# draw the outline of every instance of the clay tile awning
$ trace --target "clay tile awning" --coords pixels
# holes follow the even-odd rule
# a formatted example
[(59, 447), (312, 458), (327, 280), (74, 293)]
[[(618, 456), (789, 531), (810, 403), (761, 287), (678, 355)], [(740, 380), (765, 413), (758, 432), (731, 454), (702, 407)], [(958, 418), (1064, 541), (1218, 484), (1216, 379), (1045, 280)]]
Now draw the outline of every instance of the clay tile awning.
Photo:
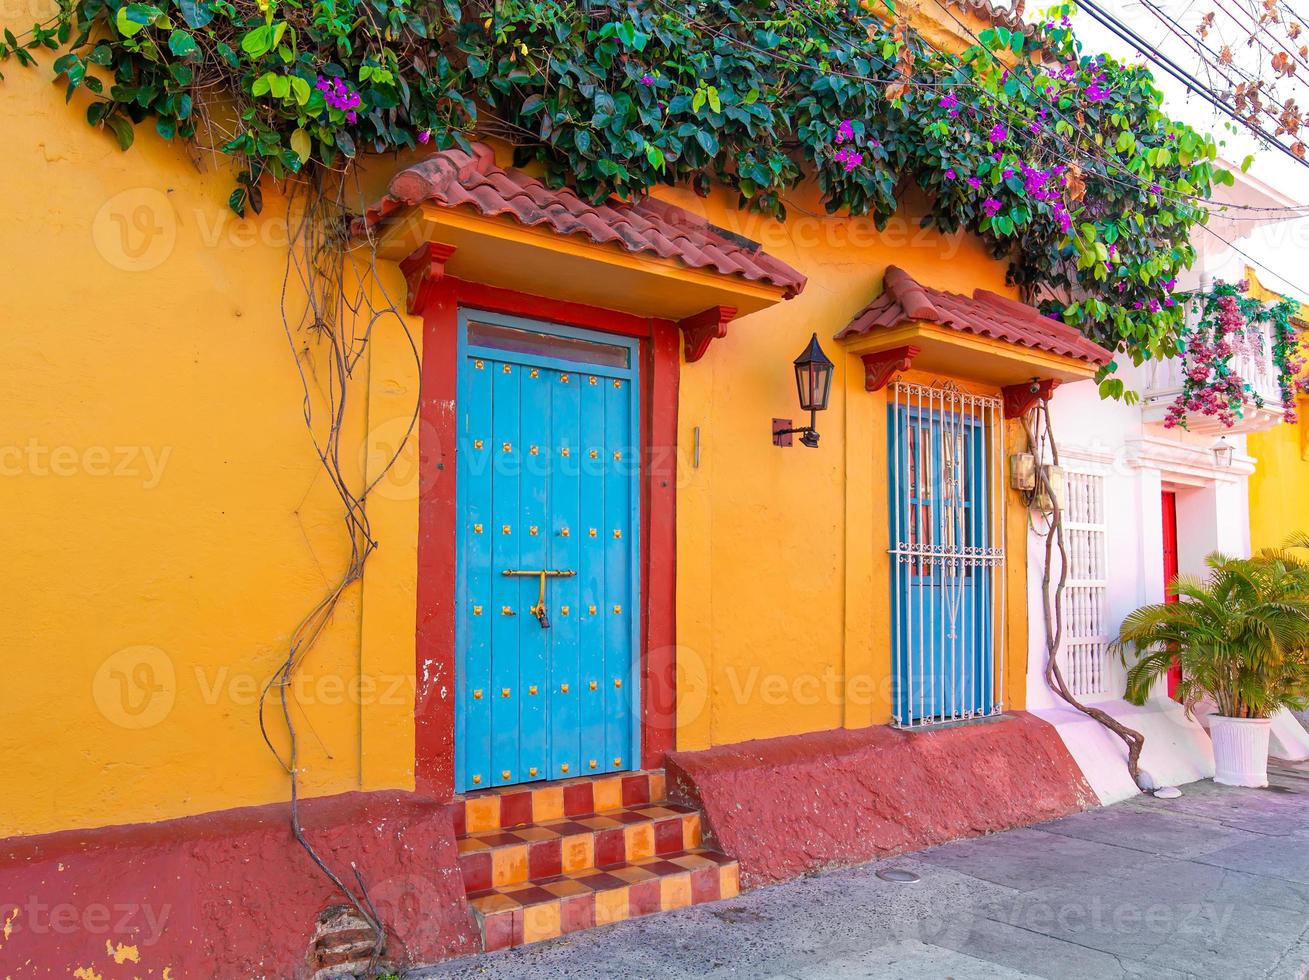
[(384, 256), (401, 259), (429, 240), (453, 247), (445, 271), (459, 278), (649, 315), (682, 318), (714, 306), (726, 306), (744, 314), (796, 296), (805, 287), (806, 277), (745, 239), (736, 237), (683, 209), (650, 198), (629, 202), (612, 199), (593, 205), (568, 188), (552, 189), (520, 170), (498, 166), (492, 147), (477, 142), (470, 153), (457, 149), (437, 152), (395, 174), (385, 195), (355, 222), (355, 233), (378, 229)]
[(1031, 306), (979, 288), (970, 297), (922, 285), (899, 267), (891, 266), (885, 271), (883, 292), (859, 312), (835, 337), (857, 354), (903, 354), (917, 369), (934, 370), (1004, 386), (1036, 378), (1064, 381), (1089, 377), (1112, 360), (1112, 353), (1084, 337), (1074, 328), (1045, 316)]

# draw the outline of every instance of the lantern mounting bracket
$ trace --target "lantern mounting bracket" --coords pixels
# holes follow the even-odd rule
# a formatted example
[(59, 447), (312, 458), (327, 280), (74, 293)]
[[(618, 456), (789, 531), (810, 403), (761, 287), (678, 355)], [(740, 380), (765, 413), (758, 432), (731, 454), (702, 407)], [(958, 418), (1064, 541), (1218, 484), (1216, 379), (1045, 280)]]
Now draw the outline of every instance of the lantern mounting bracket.
[(808, 448), (818, 448), (820, 436), (816, 430), (816, 413), (826, 409), (831, 386), (833, 363), (822, 350), (815, 332), (808, 346), (793, 363), (799, 401), (801, 410), (810, 412), (809, 426), (791, 427), (789, 419), (774, 418), (772, 424), (773, 445), (780, 447), (790, 446), (792, 434), (800, 434), (800, 443)]

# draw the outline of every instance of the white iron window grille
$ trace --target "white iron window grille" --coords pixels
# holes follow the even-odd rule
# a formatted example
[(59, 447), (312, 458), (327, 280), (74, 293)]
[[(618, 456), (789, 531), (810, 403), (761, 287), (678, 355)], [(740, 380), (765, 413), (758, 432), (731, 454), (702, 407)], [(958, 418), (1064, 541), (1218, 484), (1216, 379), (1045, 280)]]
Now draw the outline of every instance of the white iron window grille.
[(1060, 670), (1072, 693), (1077, 696), (1106, 694), (1110, 691), (1111, 671), (1108, 651), (1109, 637), (1106, 632), (1107, 596), (1105, 478), (1100, 474), (1069, 472), (1066, 483), (1066, 503), (1063, 514), (1064, 536), (1068, 559), (1068, 579), (1064, 593), (1063, 640), (1059, 654)]
[(964, 391), (952, 383), (918, 384), (898, 379), (888, 387), (888, 449), (892, 583), (893, 718), (897, 726), (908, 728), (1002, 713), (1004, 610), (1004, 499), (1000, 478), (1003, 456), (1001, 399)]

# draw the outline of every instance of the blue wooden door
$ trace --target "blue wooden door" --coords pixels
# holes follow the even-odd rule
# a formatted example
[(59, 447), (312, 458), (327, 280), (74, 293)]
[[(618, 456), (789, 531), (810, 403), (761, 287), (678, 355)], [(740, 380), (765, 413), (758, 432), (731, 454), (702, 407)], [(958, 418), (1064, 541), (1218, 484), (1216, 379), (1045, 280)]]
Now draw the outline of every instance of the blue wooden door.
[(456, 782), (459, 790), (626, 770), (635, 766), (637, 743), (639, 453), (637, 341), (466, 309), (460, 315), (458, 411), (458, 611), (456, 621)]
[(895, 719), (902, 725), (967, 718), (988, 713), (993, 705), (993, 625), (991, 608), (993, 555), (985, 428), (974, 415), (950, 408), (946, 398), (931, 394), (891, 406), (888, 418), (888, 459), (890, 483), (893, 575), (892, 620)]

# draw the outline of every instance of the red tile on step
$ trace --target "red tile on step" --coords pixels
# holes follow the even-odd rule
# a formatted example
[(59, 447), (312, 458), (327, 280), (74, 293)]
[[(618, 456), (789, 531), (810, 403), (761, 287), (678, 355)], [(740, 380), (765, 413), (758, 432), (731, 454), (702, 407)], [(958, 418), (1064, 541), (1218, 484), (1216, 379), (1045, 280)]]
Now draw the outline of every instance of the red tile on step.
[(646, 821), (649, 818), (645, 815), (635, 811), (628, 810), (626, 811), (618, 811), (606, 815), (624, 824), (634, 824)]
[(529, 878), (534, 879), (557, 876), (562, 873), (562, 841), (556, 838), (531, 844), (529, 848)]
[(509, 832), (491, 832), (478, 835), (476, 839), (491, 847), (496, 847), (522, 844), (524, 842), (522, 838), (516, 834)]
[(625, 863), (626, 858), (624, 833), (622, 829), (613, 829), (595, 832), (595, 863), (597, 867), (604, 867)]
[(649, 776), (643, 774), (622, 778), (622, 802), (624, 806), (633, 806), (650, 802)]
[(551, 831), (561, 836), (569, 836), (581, 834), (588, 834), (593, 829), (580, 822), (569, 820), (552, 821), (546, 826)]
[(594, 813), (594, 800), (592, 784), (587, 782), (564, 786), (564, 813), (566, 817), (575, 817)]
[(687, 869), (682, 866), (666, 860), (653, 860), (644, 862), (639, 865), (643, 870), (659, 876), (674, 875), (685, 873)]
[(595, 924), (595, 898), (594, 893), (567, 898), (562, 901), (561, 922), (563, 934), (592, 928)]
[(523, 916), (522, 909), (515, 910), (497, 913), (486, 917), (483, 923), (483, 949), (488, 952), (504, 949), (523, 944)]
[(533, 808), (532, 793), (527, 791), (504, 794), (501, 798), (501, 826), (505, 828), (529, 824), (533, 822)]
[(656, 822), (654, 826), (655, 844), (655, 854), (664, 855), (683, 850), (684, 846), (683, 837), (682, 817), (679, 815)]
[(661, 910), (661, 887), (658, 878), (632, 883), (629, 887), (629, 911), (631, 917), (651, 914)]
[(488, 851), (476, 851), (460, 856), (460, 863), (466, 892), (474, 892), (490, 889), (492, 885), (492, 854)]
[(691, 883), (692, 900), (693, 904), (718, 900), (720, 896), (720, 875), (718, 867), (712, 866), (693, 870), (690, 875)]
[[(623, 879), (602, 871), (597, 871), (590, 874), (576, 877), (577, 882), (595, 891), (606, 890), (625, 886), (628, 882)], [(715, 867), (713, 871), (718, 872)]]
[(451, 803), (447, 806), (451, 817), (455, 837), (466, 835), (465, 807), (463, 801), (462, 800)]

